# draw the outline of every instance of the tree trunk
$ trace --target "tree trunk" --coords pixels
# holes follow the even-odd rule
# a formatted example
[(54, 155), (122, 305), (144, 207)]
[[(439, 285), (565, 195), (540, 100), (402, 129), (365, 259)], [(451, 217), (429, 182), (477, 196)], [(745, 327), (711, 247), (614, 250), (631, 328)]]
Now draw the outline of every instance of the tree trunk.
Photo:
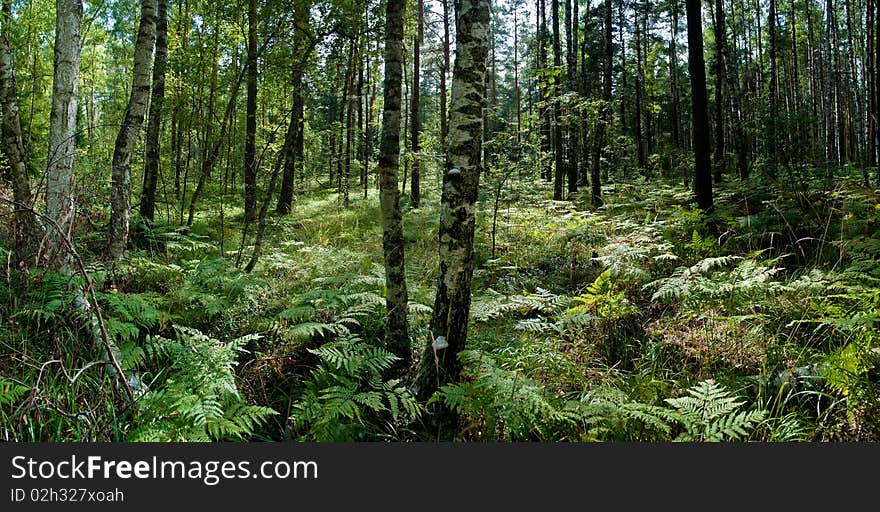
[(380, 205), (383, 224), (383, 248), (386, 278), (386, 298), (385, 341), (387, 348), (400, 358), (397, 369), (406, 369), (412, 358), (407, 321), (408, 297), (406, 284), (402, 214), (399, 200), (398, 179), (400, 143), (399, 137), (401, 112), (403, 41), (403, 28), (406, 0), (387, 0), (385, 31), (385, 67), (384, 100), (380, 154), (378, 169), (380, 177)]
[(244, 199), (244, 216), (246, 222), (252, 222), (256, 217), (256, 206), (257, 166), (255, 141), (256, 135), (257, 87), (258, 70), (257, 61), (257, 7), (256, 0), (248, 0), (248, 11), (247, 80), (246, 125), (244, 155), (244, 182), (245, 186)]
[(713, 19), (714, 23), (715, 49), (715, 99), (714, 172), (714, 180), (719, 183), (722, 179), (725, 164), (725, 127), (724, 120), (725, 114), (724, 89), (726, 82), (726, 74), (724, 52), (725, 32), (723, 6), (722, 0), (715, 0), (714, 13)]
[[(563, 200), (563, 183), (566, 177), (564, 166), (563, 156), (564, 146), (562, 140), (562, 118), (560, 77), (557, 77), (553, 84), (554, 119), (553, 124), (554, 151), (555, 165), (553, 180), (554, 200)], [(559, 0), (552, 0), (552, 9), (553, 51), (554, 65), (557, 70), (561, 70), (562, 62), (561, 51), (559, 17)]]
[(713, 208), (713, 198), (710, 153), (708, 109), (708, 102), (706, 84), (706, 77), (703, 48), (701, 9), (700, 0), (686, 0), (686, 4), (688, 39), (688, 60), (692, 97), (692, 115), (694, 154), (695, 160), (694, 191), (697, 203), (704, 213), (710, 213)]
[(553, 180), (550, 161), (548, 157), (552, 149), (552, 111), (548, 105), (551, 100), (552, 88), (546, 77), (547, 65), (547, 59), (546, 46), (547, 42), (546, 9), (545, 0), (538, 0), (538, 25), (537, 30), (538, 48), (537, 55), (539, 75), (538, 84), (539, 116), (541, 120), (541, 146), (542, 178), (548, 182)]
[(420, 48), (423, 37), (423, 0), (417, 0), (417, 28), (413, 43), (413, 72), (410, 117), (411, 141), (411, 149), (413, 156), (410, 189), (410, 203), (412, 208), (418, 208), (420, 204), (420, 164), (419, 160), (420, 142), (420, 91)]
[(679, 5), (677, 0), (672, 0), (671, 7), (671, 36), (669, 48), (669, 78), (670, 100), (670, 129), (672, 136), (672, 141), (675, 148), (681, 148), (681, 127), (679, 99), (678, 78), (677, 33), (678, 35)]
[(7, 163), (9, 165), (13, 190), (14, 208), (15, 256), (17, 261), (35, 265), (40, 243), (44, 233), (41, 222), (31, 209), (33, 199), (27, 169), (27, 154), (22, 137), (19, 113), (18, 92), (12, 57), (11, 46), (7, 36), (11, 19), (11, 8), (9, 0), (4, 0), (2, 6), (2, 34), (0, 34), (0, 114), (2, 114), (2, 137)]
[(482, 97), (489, 46), (490, 0), (456, 0), (455, 5), (457, 52), (453, 76), (450, 124), (450, 167), (444, 175), (439, 234), (439, 265), (440, 271), (431, 326), (433, 341), (425, 347), (417, 383), (417, 395), (423, 398), (430, 397), (439, 386), (460, 380), (461, 364), (458, 355), (466, 346), (471, 297), (473, 269), (473, 246), (476, 205), (481, 169), (481, 151), (482, 111), (485, 101)]
[(47, 255), (51, 265), (68, 273), (72, 272), (70, 257), (65, 248), (64, 237), (68, 236), (72, 229), (74, 220), (74, 200), (72, 190), (72, 183), (75, 159), (77, 96), (81, 55), (83, 6), (81, 0), (56, 0), (56, 28), (55, 33), (53, 86), (48, 143), (46, 199), (48, 217), (59, 226), (61, 233), (50, 229)]
[(313, 47), (307, 42), (308, 37), (305, 31), (308, 27), (311, 4), (311, 0), (296, 0), (294, 4), (294, 18), (296, 26), (293, 33), (293, 49), (295, 58), (292, 64), (292, 76), (291, 80), (292, 94), (292, 105), (290, 123), (288, 129), (291, 144), (285, 144), (283, 168), (278, 202), (275, 211), (280, 214), (289, 214), (292, 209), (297, 166), (302, 163), (302, 154), (297, 151), (297, 141), (302, 134), (304, 97), (303, 92), (303, 80), (304, 70), (310, 58)]
[(155, 60), (153, 69), (152, 86), (148, 124), (146, 134), (145, 165), (140, 207), (140, 215), (151, 225), (154, 221), (157, 186), (159, 173), (160, 153), (160, 143), (159, 139), (161, 124), (162, 110), (165, 93), (165, 79), (168, 51), (167, 26), (167, 0), (158, 0), (157, 6), (156, 41)]
[(874, 56), (874, 51), (875, 39), (874, 35), (875, 25), (875, 4), (874, 0), (867, 0), (866, 26), (867, 38), (866, 58), (867, 62), (867, 117), (868, 132), (867, 167), (873, 167), (877, 166), (877, 161), (878, 121), (876, 99), (875, 91), (877, 87), (876, 74), (876, 62)]
[(448, 119), (447, 96), (447, 78), (450, 68), (450, 48), (451, 44), (450, 37), (449, 8), (449, 0), (441, 0), (442, 5), (443, 43), (443, 60), (440, 72), (440, 117), (441, 147), (443, 148), (444, 160), (448, 159)]
[(346, 74), (346, 92), (347, 100), (344, 105), (345, 111), (345, 137), (343, 187), (343, 208), (348, 208), (349, 204), (351, 176), (352, 152), (352, 145), (354, 137), (354, 116), (355, 102), (359, 101), (359, 97), (355, 94), (355, 84), (354, 77), (356, 70), (358, 38), (355, 38), (350, 44), (348, 62)]
[(646, 166), (646, 158), (645, 145), (642, 132), (643, 98), (644, 73), (642, 65), (643, 39), (639, 17), (638, 7), (636, 4), (635, 21), (636, 66), (635, 89), (635, 108), (634, 127), (637, 150), (637, 160), (639, 169), (644, 170)]
[(776, 28), (777, 24), (776, 13), (776, 0), (769, 0), (768, 26), (769, 36), (770, 80), (769, 117), (770, 160), (771, 164), (770, 171), (770, 177), (775, 178), (777, 170), (778, 161), (777, 148), (777, 127), (778, 105), (778, 84)]
[(133, 71), (130, 97), (123, 121), (115, 143), (112, 165), (112, 180), (111, 211), (109, 231), (109, 254), (112, 259), (121, 259), (128, 243), (130, 224), (131, 183), (130, 172), (132, 155), (137, 145), (149, 98), (152, 55), (155, 45), (157, 0), (142, 0), (140, 21), (135, 45)]
[(613, 42), (612, 37), (612, 0), (606, 0), (606, 5), (604, 21), (604, 59), (602, 104), (598, 124), (596, 147), (594, 154), (594, 160), (591, 172), (591, 201), (593, 206), (599, 208), (603, 203), (601, 192), (600, 156), (604, 154), (607, 144), (607, 132), (613, 116), (612, 103)]

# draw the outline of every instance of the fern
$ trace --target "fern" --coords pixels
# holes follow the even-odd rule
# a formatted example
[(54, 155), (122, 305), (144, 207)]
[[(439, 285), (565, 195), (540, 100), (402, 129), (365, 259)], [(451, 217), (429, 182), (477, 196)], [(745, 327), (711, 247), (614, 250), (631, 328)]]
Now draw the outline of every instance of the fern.
[(308, 351), (320, 358), (321, 363), (311, 374), (300, 397), (293, 405), (291, 419), (293, 425), (300, 433), (300, 439), (314, 441), (350, 441), (375, 439), (382, 435), (393, 435), (397, 429), (410, 423), (421, 414), (421, 407), (399, 379), (384, 380), (381, 374), (400, 358), (382, 348), (368, 345), (351, 336), (344, 336), (338, 340)]
[(665, 399), (667, 403), (675, 408), (676, 414), (669, 417), (684, 427), (684, 431), (676, 437), (675, 441), (707, 441), (712, 442), (740, 440), (747, 436), (749, 430), (763, 420), (765, 412), (758, 410), (741, 410), (743, 402), (724, 387), (711, 380), (706, 380), (698, 383), (687, 390), (687, 396)]
[(5, 406), (14, 404), (20, 400), (31, 389), (27, 387), (0, 377), (0, 406)]
[(470, 381), (445, 385), (429, 400), (429, 404), (438, 401), (466, 416), (473, 422), (473, 427), (489, 440), (557, 440), (577, 421), (577, 416), (556, 399), (548, 395), (541, 384), (524, 376), (519, 371), (502, 369), (493, 355), (483, 352), (466, 350), (459, 355), (466, 366), (465, 375)]
[(144, 352), (143, 360), (159, 367), (168, 366), (167, 372), (161, 372), (154, 387), (138, 404), (139, 410), (134, 427), (128, 434), (129, 441), (209, 441), (243, 439), (253, 434), (255, 429), (277, 412), (269, 408), (247, 404), (238, 389), (234, 372), (238, 357), (247, 342), (254, 340), (256, 336), (247, 336), (224, 343), (209, 337), (194, 329), (175, 326), (178, 336), (175, 340), (158, 337), (150, 339)]

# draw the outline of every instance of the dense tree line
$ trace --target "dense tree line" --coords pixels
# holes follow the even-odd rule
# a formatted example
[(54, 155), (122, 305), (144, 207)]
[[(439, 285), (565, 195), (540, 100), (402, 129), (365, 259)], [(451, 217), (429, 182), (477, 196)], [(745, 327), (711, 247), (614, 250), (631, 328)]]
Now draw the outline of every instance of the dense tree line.
[[(299, 200), (318, 190), (336, 194), (339, 209), (350, 210), (370, 201), (380, 204), (385, 287), (384, 346), (399, 359), (393, 370), (410, 379), (423, 402), (443, 385), (460, 381), (471, 308), (477, 202), (489, 179), (497, 187), (495, 209), (509, 173), (499, 178), (508, 161), (520, 178), (548, 184), (554, 201), (585, 200), (598, 211), (611, 184), (671, 180), (687, 188), (707, 227), (715, 229), (716, 188), (726, 180), (766, 180), (795, 190), (802, 168), (818, 169), (828, 183), (857, 168), (865, 188), (880, 179), (880, 16), (875, 0), (551, 0), (490, 2), (486, 0), (245, 0), (223, 3), (187, 0), (110, 1), (85, 5), (78, 0), (3, 0), (0, 45), (0, 101), (2, 105), (3, 197), (16, 266), (77, 274), (78, 249), (87, 246), (103, 261), (124, 261), (130, 251), (149, 250), (163, 228), (189, 234), (201, 217), (218, 216), (220, 247), (231, 248), (235, 267), (251, 273), (258, 264), (270, 218), (293, 214)], [(417, 336), (409, 325), (406, 224), (411, 212), (437, 201), (438, 273), (428, 336)], [(88, 311), (88, 282), (81, 289), (81, 305)], [(117, 350), (104, 335), (106, 351)]]

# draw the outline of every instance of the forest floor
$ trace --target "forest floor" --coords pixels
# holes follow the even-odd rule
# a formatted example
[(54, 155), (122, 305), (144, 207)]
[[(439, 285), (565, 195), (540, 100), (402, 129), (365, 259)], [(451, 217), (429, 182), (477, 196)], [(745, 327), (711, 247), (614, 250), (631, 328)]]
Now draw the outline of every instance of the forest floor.
[[(807, 179), (797, 193), (777, 193), (774, 184), (728, 182), (716, 187), (717, 209), (708, 225), (693, 208), (690, 190), (673, 181), (620, 183), (604, 187), (605, 206), (595, 211), (580, 194), (571, 201), (552, 201), (552, 188), (546, 182), (514, 180), (501, 187), (489, 178), (482, 185), (475, 243), (474, 299), (464, 382), (446, 387), (429, 405), (415, 403), (406, 389), (413, 375), (385, 378), (391, 355), (375, 347), (382, 334), (384, 279), (381, 248), (382, 228), (375, 191), (341, 209), (337, 194), (321, 190), (299, 198), (290, 216), (270, 215), (262, 255), (253, 273), (240, 270), (253, 247), (240, 248), (242, 212), (210, 203), (189, 231), (159, 226), (125, 262), (115, 267), (89, 257), (108, 330), (119, 345), (124, 367), (153, 390), (134, 406), (114, 410), (105, 375), (85, 369), (81, 380), (71, 379), (96, 354), (81, 348), (71, 351), (74, 322), (64, 313), (65, 284), (49, 273), (19, 283), (8, 273), (0, 334), (6, 334), (1, 418), (5, 439), (191, 439), (432, 440), (425, 419), (441, 401), (459, 412), (459, 428), (447, 437), (464, 440), (623, 441), (710, 440), (877, 440), (880, 354), (875, 324), (880, 314), (879, 201), (854, 178), (837, 180), (833, 189)], [(406, 261), (414, 355), (431, 339), (428, 324), (437, 274), (438, 194), (429, 183), (421, 208), (405, 210)], [(52, 334), (39, 345), (28, 344), (42, 333)], [(98, 236), (86, 246), (100, 254)]]

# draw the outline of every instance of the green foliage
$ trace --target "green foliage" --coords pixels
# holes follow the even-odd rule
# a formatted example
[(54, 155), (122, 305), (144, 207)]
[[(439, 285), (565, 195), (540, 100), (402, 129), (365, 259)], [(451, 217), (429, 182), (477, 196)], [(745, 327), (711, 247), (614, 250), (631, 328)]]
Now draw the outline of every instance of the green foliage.
[[(692, 311), (708, 308), (718, 308), (729, 314), (736, 314), (787, 288), (780, 282), (773, 279), (774, 275), (780, 272), (782, 268), (771, 266), (776, 260), (762, 262), (737, 256), (706, 257), (690, 267), (677, 267), (669, 277), (661, 278), (646, 285), (645, 289), (656, 288), (651, 300), (670, 301), (679, 301), (685, 310)], [(736, 267), (729, 270), (720, 270), (737, 261)]]
[(146, 346), (147, 362), (153, 363), (153, 367), (162, 368), (150, 384), (155, 387), (138, 400), (138, 414), (127, 437), (128, 441), (214, 441), (247, 439), (257, 427), (277, 412), (267, 407), (249, 405), (239, 392), (234, 371), (239, 354), (245, 351), (244, 345), (258, 337), (250, 336), (235, 339), (224, 343), (205, 335), (194, 329), (176, 326), (177, 336), (174, 340), (157, 336), (150, 339)]
[(564, 432), (575, 424), (577, 416), (570, 411), (556, 398), (548, 395), (541, 384), (523, 375), (520, 371), (502, 369), (492, 355), (485, 352), (468, 350), (460, 353), (460, 357), (467, 368), (464, 382), (444, 385), (428, 402), (440, 401), (466, 417), (470, 423), (466, 429), (484, 441), (518, 441), (529, 440), (560, 441)]
[(320, 358), (319, 366), (312, 371), (299, 398), (292, 405), (291, 422), (301, 440), (314, 441), (361, 441), (385, 439), (393, 439), (400, 435), (399, 431), (417, 418), (421, 412), (421, 407), (399, 379), (385, 379), (382, 374), (399, 358), (385, 349), (367, 344), (353, 336), (345, 336), (335, 341), (308, 351)]
[(748, 435), (748, 431), (763, 420), (765, 412), (758, 410), (742, 410), (744, 403), (723, 386), (711, 380), (705, 380), (689, 388), (686, 395), (678, 398), (668, 398), (664, 401), (676, 409), (674, 414), (666, 414), (667, 418), (683, 426), (683, 431), (674, 439), (678, 441), (701, 441), (713, 442), (742, 440)]

